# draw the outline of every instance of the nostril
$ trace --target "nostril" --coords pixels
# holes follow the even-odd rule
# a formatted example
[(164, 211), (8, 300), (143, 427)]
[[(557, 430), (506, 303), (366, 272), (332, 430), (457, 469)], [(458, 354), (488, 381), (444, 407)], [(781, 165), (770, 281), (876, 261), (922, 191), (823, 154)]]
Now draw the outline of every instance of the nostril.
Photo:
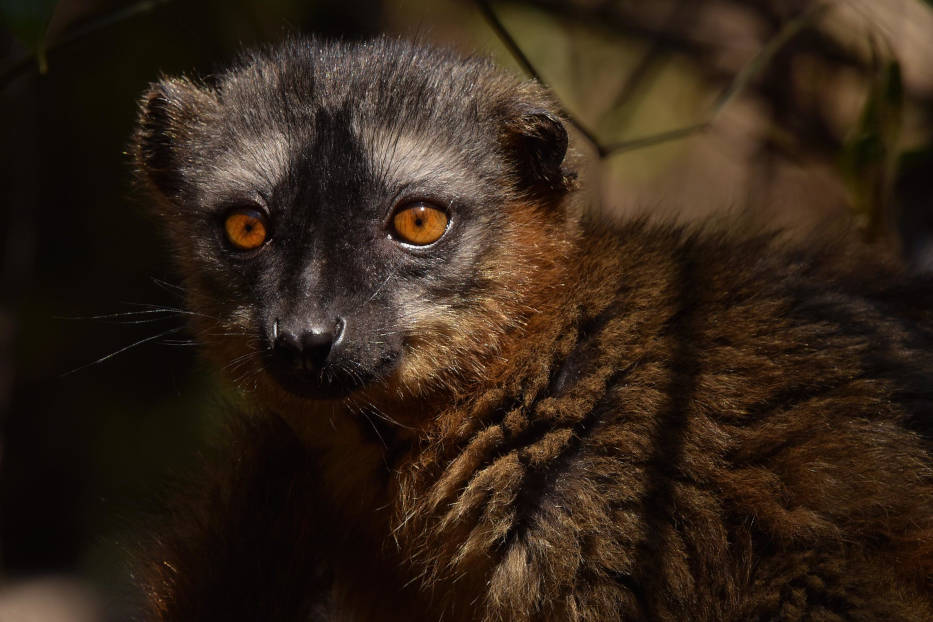
[(277, 336), (274, 346), (279, 349), (295, 353), (301, 352), (302, 346), (297, 337), (293, 333), (287, 332), (280, 332)]
[(304, 334), (302, 338), (303, 353), (305, 362), (315, 368), (320, 368), (324, 366), (330, 353), (335, 339), (334, 332), (312, 330)]
[(292, 364), (296, 363), (301, 355), (302, 349), (302, 345), (297, 336), (291, 331), (281, 329), (276, 325), (273, 332), (274, 335), (273, 348), (274, 355), (287, 363)]

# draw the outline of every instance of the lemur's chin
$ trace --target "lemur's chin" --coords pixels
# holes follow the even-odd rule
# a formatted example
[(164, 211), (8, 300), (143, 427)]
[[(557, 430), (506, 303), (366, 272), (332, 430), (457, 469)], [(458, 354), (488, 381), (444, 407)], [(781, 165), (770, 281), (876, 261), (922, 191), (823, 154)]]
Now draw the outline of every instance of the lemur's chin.
[(322, 369), (302, 370), (283, 369), (273, 365), (266, 368), (269, 374), (279, 386), (296, 397), (319, 400), (329, 400), (345, 398), (369, 384), (372, 379), (369, 375), (360, 373), (351, 374), (339, 368), (326, 367)]

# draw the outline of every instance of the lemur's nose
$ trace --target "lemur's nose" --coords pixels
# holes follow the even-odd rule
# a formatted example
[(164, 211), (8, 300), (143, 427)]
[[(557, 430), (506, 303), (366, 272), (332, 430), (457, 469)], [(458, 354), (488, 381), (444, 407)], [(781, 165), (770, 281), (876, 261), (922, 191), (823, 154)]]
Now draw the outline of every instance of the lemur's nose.
[(283, 363), (295, 369), (306, 371), (320, 370), (325, 366), (335, 344), (341, 339), (345, 324), (343, 318), (339, 318), (328, 326), (320, 325), (311, 325), (295, 331), (277, 319), (273, 329), (274, 338), (273, 345), (274, 354)]

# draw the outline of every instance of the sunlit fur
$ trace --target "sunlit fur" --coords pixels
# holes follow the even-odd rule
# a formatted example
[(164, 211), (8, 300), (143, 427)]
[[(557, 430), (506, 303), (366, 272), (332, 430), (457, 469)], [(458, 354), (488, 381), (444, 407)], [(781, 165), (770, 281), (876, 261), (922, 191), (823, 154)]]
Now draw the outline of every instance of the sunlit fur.
[[(933, 290), (873, 249), (861, 249), (831, 234), (812, 244), (790, 244), (777, 235), (752, 235), (633, 222), (614, 227), (585, 219), (557, 107), (540, 87), (507, 76), (486, 62), (382, 38), (360, 46), (301, 40), (248, 56), (209, 85), (173, 78), (156, 83), (143, 100), (134, 152), (142, 181), (152, 193), (186, 283), (196, 333), (210, 359), (239, 387), (255, 412), (243, 420), (231, 412), (230, 459), (211, 466), (139, 551), (137, 573), (149, 620), (601, 621), (606, 620), (933, 620), (933, 468), (930, 461), (933, 401)], [(266, 316), (308, 298), (307, 314), (338, 307), (367, 329), (353, 333), (354, 348), (340, 362), (349, 374), (372, 371), (387, 351), (397, 352), (393, 365), (344, 399), (310, 400), (284, 390), (264, 369)], [(451, 235), (416, 257), (383, 237), (387, 206), (361, 205), (357, 188), (404, 188), (410, 179), (452, 214)], [(217, 246), (214, 215), (231, 198), (279, 189), (272, 220), (291, 224), (270, 232), (269, 255), (235, 256)]]

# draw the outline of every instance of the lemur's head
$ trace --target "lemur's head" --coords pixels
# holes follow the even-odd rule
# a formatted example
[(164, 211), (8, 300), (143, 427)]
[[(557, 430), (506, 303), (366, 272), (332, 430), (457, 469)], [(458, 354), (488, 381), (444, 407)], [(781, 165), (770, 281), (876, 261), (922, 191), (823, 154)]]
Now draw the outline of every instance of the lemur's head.
[(503, 347), (503, 336), (520, 329), (540, 302), (573, 234), (565, 203), (575, 175), (564, 163), (569, 139), (555, 106), (541, 87), (507, 76), (482, 59), (463, 59), (451, 53), (384, 38), (360, 45), (301, 40), (247, 55), (238, 65), (205, 84), (169, 77), (153, 85), (143, 98), (133, 150), (140, 176), (158, 199), (158, 216), (176, 250), (195, 316), (195, 329), (215, 360), (236, 375), (253, 371), (258, 382), (284, 387), (288, 393), (315, 398), (339, 398), (365, 387), (381, 386), (403, 394), (419, 394), (478, 371)]

